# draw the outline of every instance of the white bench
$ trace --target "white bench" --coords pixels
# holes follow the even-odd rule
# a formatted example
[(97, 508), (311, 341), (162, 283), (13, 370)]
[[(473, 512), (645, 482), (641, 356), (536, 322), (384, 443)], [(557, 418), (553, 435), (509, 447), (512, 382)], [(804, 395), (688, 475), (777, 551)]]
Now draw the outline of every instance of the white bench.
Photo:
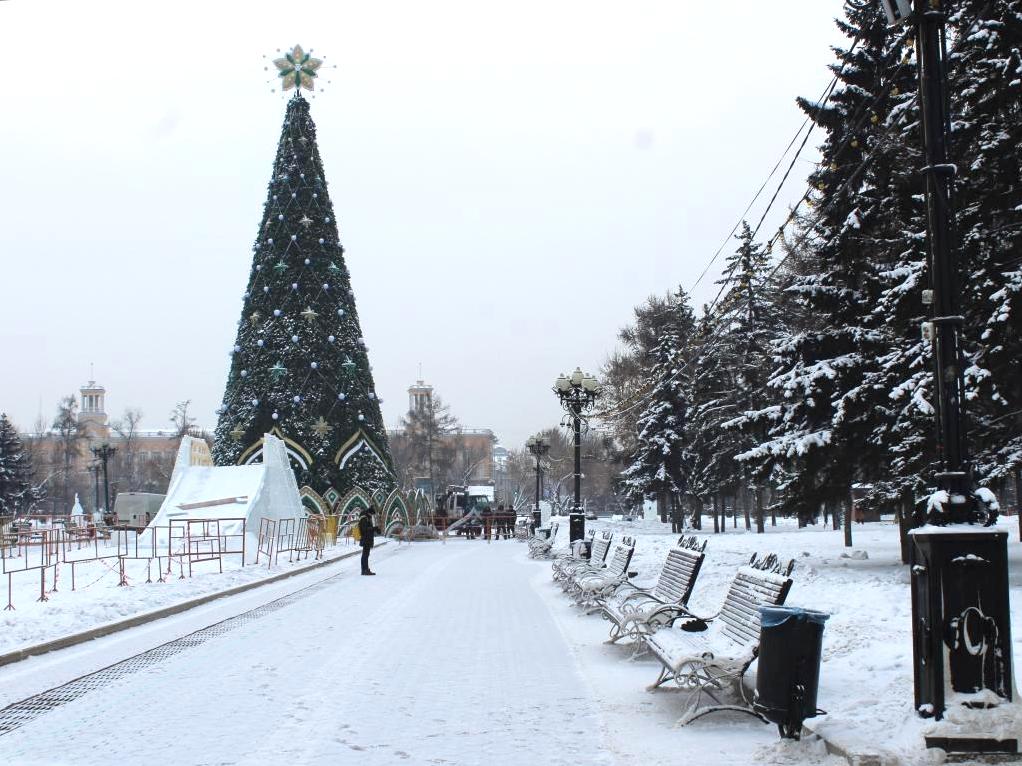
[[(695, 693), (681, 723), (686, 724), (705, 714), (721, 710), (733, 710), (760, 717), (746, 701), (742, 680), (757, 653), (760, 629), (759, 606), (774, 606), (783, 604), (790, 589), (794, 560), (783, 564), (773, 554), (761, 560), (754, 554), (748, 564), (739, 569), (726, 595), (721, 609), (714, 617), (698, 618), (686, 611), (687, 622), (684, 616), (676, 618), (672, 624), (642, 635), (642, 640), (650, 653), (660, 661), (662, 669), (655, 683), (648, 687), (651, 691), (669, 681)], [(739, 694), (745, 705), (724, 704), (718, 697), (719, 692), (731, 690)], [(712, 700), (712, 705), (700, 705), (704, 694)]]
[[(568, 551), (555, 555), (552, 565), (552, 575), (555, 580), (560, 580), (562, 577), (562, 572), (565, 566), (573, 566), (577, 563), (587, 561), (583, 552), (586, 551), (586, 546), (572, 545)], [(592, 551), (592, 546), (596, 533), (595, 529), (590, 528), (586, 535), (585, 541), (588, 545), (588, 551)]]
[(624, 638), (630, 638), (637, 646), (642, 633), (649, 632), (683, 614), (705, 557), (706, 539), (700, 543), (695, 536), (681, 536), (676, 547), (669, 551), (654, 588), (641, 588), (630, 582), (623, 583), (611, 597), (605, 599), (600, 603), (603, 618), (610, 621), (612, 625), (607, 643), (614, 643)]
[(559, 570), (554, 575), (560, 582), (562, 590), (568, 591), (573, 585), (576, 578), (588, 572), (594, 572), (605, 566), (605, 562), (612, 540), (612, 533), (605, 533), (593, 541), (589, 558), (579, 558), (562, 564)]
[(611, 592), (627, 580), (629, 567), (635, 547), (634, 538), (625, 537), (615, 546), (612, 557), (604, 568), (594, 571), (582, 572), (573, 579), (570, 592), (578, 605), (591, 612), (596, 610), (596, 599)]
[(529, 542), (529, 556), (532, 558), (544, 558), (549, 557), (559, 528), (559, 522), (553, 521), (550, 526), (548, 535), (545, 539), (541, 538), (535, 538)]

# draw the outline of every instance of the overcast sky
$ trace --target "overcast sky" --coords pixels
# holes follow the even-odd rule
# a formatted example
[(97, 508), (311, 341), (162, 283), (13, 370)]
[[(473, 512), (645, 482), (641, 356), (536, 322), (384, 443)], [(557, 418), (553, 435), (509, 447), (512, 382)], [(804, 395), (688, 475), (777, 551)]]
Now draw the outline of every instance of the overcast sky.
[[(828, 80), (840, 0), (659, 1), (476, 0), (279, 2), (1, 0), (0, 53), (5, 77), (0, 124), (0, 407), (25, 429), (88, 379), (92, 362), (114, 418), (131, 405), (144, 410), (143, 427), (166, 426), (173, 403), (189, 398), (201, 425), (214, 426), (285, 104), (271, 89), (264, 56), (298, 43), (327, 58), (329, 85), (310, 103), (386, 423), (393, 427), (407, 407), (407, 388), (421, 372), (467, 427), (489, 427), (510, 447), (561, 417), (550, 387), (556, 375), (577, 365), (596, 372), (614, 345), (616, 330), (647, 295), (694, 282), (803, 120), (793, 98), (819, 95)], [(811, 164), (801, 161), (783, 202), (800, 197)], [(710, 299), (709, 277), (694, 292), (698, 301)]]

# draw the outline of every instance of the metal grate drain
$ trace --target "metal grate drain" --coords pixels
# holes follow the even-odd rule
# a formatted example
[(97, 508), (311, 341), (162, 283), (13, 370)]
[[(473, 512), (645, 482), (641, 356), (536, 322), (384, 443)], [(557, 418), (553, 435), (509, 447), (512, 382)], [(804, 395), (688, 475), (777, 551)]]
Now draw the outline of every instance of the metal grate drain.
[(54, 709), (145, 668), (161, 662), (180, 653), (303, 599), (322, 589), (342, 574), (339, 573), (317, 583), (253, 609), (164, 644), (67, 683), (8, 706), (0, 711), (0, 737)]

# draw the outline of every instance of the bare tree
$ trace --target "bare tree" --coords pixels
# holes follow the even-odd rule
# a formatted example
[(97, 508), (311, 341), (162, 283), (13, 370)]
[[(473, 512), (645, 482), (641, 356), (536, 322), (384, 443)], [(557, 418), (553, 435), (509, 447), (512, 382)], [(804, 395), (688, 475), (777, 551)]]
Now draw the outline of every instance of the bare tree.
[(179, 442), (182, 437), (193, 434), (195, 423), (195, 419), (190, 416), (188, 412), (191, 400), (185, 400), (177, 403), (171, 413), (170, 418), (175, 430), (175, 437)]
[(434, 492), (439, 491), (449, 482), (457, 455), (457, 451), (451, 435), (456, 433), (459, 428), (458, 420), (439, 396), (430, 395), (423, 406), (411, 409), (401, 420), (402, 434), (391, 440), (392, 453), (399, 475), (408, 486), (415, 478), (428, 477)]
[(138, 452), (138, 433), (143, 414), (140, 408), (126, 408), (122, 418), (111, 422), (110, 427), (119, 437), (118, 449), (113, 462), (113, 472), (114, 480), (120, 489), (127, 491), (138, 491), (142, 489), (142, 472)]
[(59, 402), (57, 412), (52, 425), (55, 436), (60, 463), (63, 510), (68, 511), (71, 506), (70, 495), (72, 478), (72, 470), (80, 455), (82, 440), (86, 438), (86, 434), (79, 428), (77, 413), (77, 398), (73, 395), (69, 395)]

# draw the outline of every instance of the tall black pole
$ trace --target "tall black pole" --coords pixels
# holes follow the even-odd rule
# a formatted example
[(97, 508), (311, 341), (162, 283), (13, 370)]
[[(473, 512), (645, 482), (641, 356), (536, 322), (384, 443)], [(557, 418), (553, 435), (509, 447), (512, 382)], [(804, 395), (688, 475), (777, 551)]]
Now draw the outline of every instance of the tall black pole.
[[(966, 449), (966, 427), (962, 410), (964, 385), (959, 334), (964, 321), (959, 306), (958, 256), (952, 241), (955, 166), (947, 161), (947, 144), (950, 127), (947, 88), (945, 36), (946, 15), (941, 0), (913, 0), (911, 20), (917, 25), (916, 45), (925, 165), (930, 285), (923, 302), (932, 305), (931, 325), (939, 469), (934, 478), (941, 492), (930, 497), (926, 519), (934, 524), (910, 531), (909, 557), (911, 577), (915, 708), (921, 716), (942, 719), (947, 708), (971, 708), (968, 724), (930, 727), (924, 737), (926, 745), (950, 752), (1018, 753), (1019, 739), (1014, 735), (1005, 739), (997, 715), (983, 713), (1014, 698), (1006, 532), (969, 529), (962, 522), (984, 521), (988, 526), (996, 520), (996, 504), (990, 491), (974, 494), (972, 473)], [(975, 705), (958, 697), (978, 698), (983, 694), (983, 704)], [(885, 0), (889, 18), (896, 21), (890, 0)]]
[(93, 473), (94, 481), (94, 493), (95, 501), (94, 510), (98, 513), (100, 506), (99, 481), (99, 475), (100, 467), (99, 463), (95, 463), (91, 468), (91, 472)]
[(541, 488), (541, 456), (537, 450), (536, 459), (536, 483), (535, 506), (533, 515), (535, 528), (541, 527), (541, 510), (540, 506)]
[(112, 447), (108, 444), (104, 444), (97, 448), (93, 447), (92, 452), (102, 465), (104, 481), (104, 493), (105, 503), (104, 512), (109, 514), (110, 510), (110, 502), (108, 472), (108, 461), (117, 452), (116, 448)]
[(557, 379), (554, 390), (571, 419), (573, 428), (575, 460), (574, 475), (574, 502), (569, 517), (569, 542), (583, 539), (585, 532), (585, 517), (582, 509), (581, 494), (581, 426), (584, 413), (591, 409), (600, 395), (600, 387), (595, 377), (582, 372), (580, 368), (576, 368), (570, 377), (562, 375)]
[(104, 503), (105, 501), (104, 509), (106, 513), (110, 513), (110, 499), (108, 473), (108, 456), (105, 456), (103, 460), (104, 497)]
[(574, 474), (574, 512), (582, 515), (581, 490), (581, 417), (577, 410), (574, 414), (574, 459), (575, 463)]
[(945, 14), (940, 3), (932, 0), (915, 0), (918, 25), (917, 50), (924, 149), (929, 249), (929, 267), (932, 296), (933, 349), (939, 468), (936, 478), (939, 487), (949, 492), (950, 500), (946, 511), (951, 522), (969, 521), (971, 494), (971, 470), (966, 456), (965, 441), (966, 436), (962, 410), (964, 384), (959, 335), (963, 319), (959, 312), (959, 283), (957, 254), (951, 243), (953, 220), (952, 197), (956, 167), (947, 161), (947, 136), (950, 128), (947, 104), (945, 60)]

